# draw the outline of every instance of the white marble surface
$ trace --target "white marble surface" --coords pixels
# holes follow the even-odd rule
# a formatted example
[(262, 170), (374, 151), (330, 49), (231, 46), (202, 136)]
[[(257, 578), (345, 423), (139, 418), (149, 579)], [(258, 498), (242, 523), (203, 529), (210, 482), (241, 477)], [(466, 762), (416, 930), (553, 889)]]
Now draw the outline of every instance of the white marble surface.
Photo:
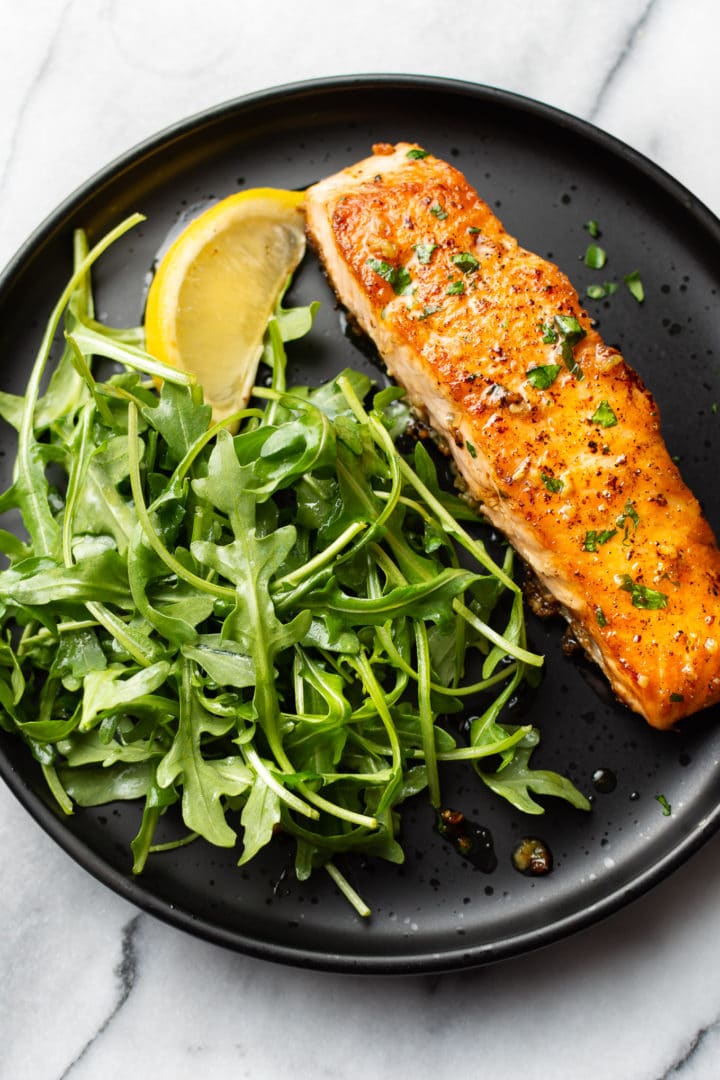
[[(234, 955), (169, 928), (117, 898), (62, 854), (3, 788), (0, 792), (0, 848), (5, 866), (0, 894), (0, 1077), (6, 1080), (227, 1077), (387, 1077), (397, 1070), (418, 1077), (546, 1077), (558, 1080), (716, 1079), (720, 1046), (720, 836), (647, 897), (597, 927), (531, 956), (463, 975), (392, 980), (335, 976), (289, 969)], [(591, 120), (637, 147), (684, 182), (716, 212), (720, 211), (720, 144), (717, 137), (720, 78), (717, 50), (720, 11), (711, 0), (605, 0), (593, 3), (548, 0), (543, 4), (447, 0), (391, 4), (370, 0), (350, 6), (327, 0), (298, 5), (271, 0), (252, 5), (245, 0), (29, 0), (12, 6), (7, 0), (0, 44), (0, 263), (4, 263), (34, 226), (72, 189), (109, 160), (168, 123), (243, 93), (302, 78), (360, 72), (409, 72), (460, 77), (524, 93)]]

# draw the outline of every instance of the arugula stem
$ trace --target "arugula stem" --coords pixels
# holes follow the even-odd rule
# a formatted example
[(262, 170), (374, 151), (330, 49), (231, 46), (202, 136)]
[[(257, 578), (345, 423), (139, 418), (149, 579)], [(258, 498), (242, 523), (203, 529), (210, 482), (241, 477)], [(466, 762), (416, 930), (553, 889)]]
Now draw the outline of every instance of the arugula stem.
[(191, 831), (185, 836), (177, 840), (151, 845), (148, 849), (148, 853), (158, 853), (173, 850), (190, 844), (199, 838), (199, 833)]
[(285, 587), (293, 587), (299, 584), (318, 570), (323, 568), (331, 562), (346, 546), (354, 537), (367, 528), (367, 524), (361, 521), (357, 521), (348, 526), (333, 542), (306, 563), (273, 582), (273, 590), (280, 590)]
[(90, 430), (92, 422), (92, 410), (86, 406), (82, 412), (79, 426), (80, 430), (77, 449), (73, 455), (68, 484), (62, 528), (62, 544), (63, 556), (66, 566), (71, 566), (74, 561), (72, 546), (74, 516), (80, 491), (89, 463), (89, 456), (87, 450)]
[(445, 509), (404, 460), (400, 457), (400, 469), (403, 476), (418, 492), (426, 503), (433, 511), (445, 531), (456, 539), (468, 552), (511, 592), (517, 593), (521, 590), (518, 585), (490, 556), (482, 541), (474, 540)]
[(132, 369), (178, 385), (193, 385), (197, 378), (192, 374), (170, 366), (156, 359), (144, 350), (136, 346), (106, 336), (98, 332), (86, 323), (80, 323), (67, 338), (83, 355), (100, 355), (119, 362)]
[(253, 747), (249, 743), (242, 746), (248, 762), (257, 774), (263, 781), (285, 804), (298, 813), (315, 820), (319, 819), (320, 815), (318, 811), (301, 800), (292, 792), (287, 790), (274, 776), (270, 770), (266, 767)]
[(476, 615), (456, 597), (452, 600), (452, 606), (457, 613), (484, 636), (516, 659), (535, 667), (541, 667), (544, 662), (544, 658), (525, 649), (515, 644), (496, 631)]
[(88, 611), (109, 633), (136, 662), (145, 668), (157, 661), (157, 651), (148, 639), (147, 648), (142, 644), (121, 619), (108, 609), (104, 604), (94, 601), (89, 601), (84, 604)]
[(415, 621), (414, 628), (418, 669), (418, 701), (422, 738), (427, 772), (428, 788), (431, 806), (440, 807), (441, 796), (436, 754), (434, 718), (430, 698), (431, 691), (430, 680), (430, 659), (427, 629), (423, 622)]
[[(497, 673), (486, 679), (464, 686), (447, 686), (431, 681), (429, 685), (433, 692), (449, 696), (460, 697), (478, 694), (489, 689), (513, 675), (517, 665), (513, 663), (504, 667)], [(393, 664), (414, 680), (418, 681), (418, 673), (401, 655), (394, 645), (393, 638), (387, 627), (376, 627), (376, 632), (381, 641), (385, 650)]]
[[(436, 751), (437, 761), (450, 762), (455, 761), (474, 760), (498, 754), (514, 746), (532, 731), (532, 725), (525, 725), (514, 732), (505, 739), (477, 746), (467, 746), (448, 751)], [(424, 758), (424, 752), (419, 750), (410, 751), (410, 756), (416, 758)]]
[(33, 541), (35, 556), (52, 555), (58, 547), (59, 531), (46, 499), (37, 488), (33, 478), (37, 462), (37, 445), (34, 435), (34, 417), (42, 380), (56, 332), (63, 312), (74, 292), (83, 281), (89, 269), (104, 251), (126, 232), (144, 219), (141, 214), (133, 214), (102, 238), (76, 267), (54, 308), (47, 323), (25, 392), (22, 418), (18, 433), (18, 449), (14, 471), (14, 479), (27, 493), (23, 514), (26, 527)]
[(337, 868), (331, 859), (323, 865), (325, 869), (343, 895), (351, 904), (358, 914), (363, 917), (368, 917), (372, 914), (371, 910), (365, 903), (356, 891), (352, 887), (344, 876)]
[(261, 418), (265, 415), (262, 410), (254, 408), (247, 408), (235, 412), (211, 425), (193, 442), (176, 468), (167, 486), (170, 491), (177, 482), (183, 480), (203, 448), (215, 438), (219, 431), (231, 428), (242, 420), (254, 417)]
[(216, 584), (201, 577), (185, 567), (164, 545), (153, 526), (144, 498), (140, 473), (140, 460), (138, 446), (138, 414), (136, 406), (131, 401), (128, 406), (128, 452), (131, 488), (135, 508), (143, 530), (143, 534), (154, 551), (170, 570), (180, 578), (201, 591), (233, 602), (236, 598), (236, 589)]
[(298, 790), (304, 795), (306, 799), (319, 809), (324, 811), (339, 819), (344, 820), (356, 825), (362, 826), (370, 830), (377, 830), (378, 822), (376, 818), (368, 815), (362, 814), (340, 806), (324, 798), (316, 792), (312, 791), (305, 782), (299, 781), (297, 785)]
[(397, 733), (388, 708), (387, 701), (382, 688), (376, 679), (374, 673), (365, 653), (361, 651), (357, 656), (349, 660), (358, 672), (388, 735), (392, 757), (393, 779), (389, 784), (378, 805), (377, 811), (378, 815), (390, 805), (401, 776), (401, 750)]
[(53, 795), (56, 801), (64, 813), (69, 816), (74, 813), (74, 809), (72, 801), (65, 790), (53, 765), (41, 763), (41, 768), (49, 789)]

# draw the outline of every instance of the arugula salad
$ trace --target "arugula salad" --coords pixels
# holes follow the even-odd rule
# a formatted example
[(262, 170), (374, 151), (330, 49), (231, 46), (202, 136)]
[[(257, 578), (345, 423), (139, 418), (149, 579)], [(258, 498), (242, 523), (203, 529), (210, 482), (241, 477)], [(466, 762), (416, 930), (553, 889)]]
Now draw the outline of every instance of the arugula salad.
[[(89, 250), (83, 232), (75, 234), (74, 272), (51, 315), (24, 396), (0, 393), (0, 414), (18, 433), (13, 485), (0, 496), (0, 510), (21, 515), (24, 529), (0, 530), (5, 566), (0, 572), (0, 725), (26, 742), (62, 812), (122, 800), (138, 800), (138, 828), (127, 863), (138, 874), (155, 853), (195, 841), (236, 849), (239, 863), (246, 864), (280, 831), (293, 839), (298, 880), (323, 867), (360, 915), (370, 911), (338, 867), (335, 857), (356, 852), (402, 863), (402, 803), (423, 790), (438, 812), (444, 804), (443, 763), (463, 761), (495, 795), (530, 815), (544, 810), (534, 795), (557, 796), (584, 810), (590, 805), (568, 779), (530, 766), (538, 729), (505, 722), (504, 708), (523, 682), (537, 679), (543, 659), (527, 649), (522, 592), (513, 577), (513, 551), (496, 562), (479, 536), (476, 512), (438, 479), (438, 470), (397, 387), (376, 389), (367, 376), (347, 369), (319, 387), (287, 386), (285, 346), (311, 331), (315, 307), (276, 308), (267, 326), (263, 357), (272, 377), (235, 416), (213, 425), (200, 389), (187, 374), (161, 364), (145, 351), (142, 328), (114, 329), (95, 320), (90, 275), (92, 264), (139, 219), (134, 215)], [(170, 807), (184, 828), (178, 840), (156, 843), (157, 824)], [(462, 736), (456, 718), (474, 715)]]

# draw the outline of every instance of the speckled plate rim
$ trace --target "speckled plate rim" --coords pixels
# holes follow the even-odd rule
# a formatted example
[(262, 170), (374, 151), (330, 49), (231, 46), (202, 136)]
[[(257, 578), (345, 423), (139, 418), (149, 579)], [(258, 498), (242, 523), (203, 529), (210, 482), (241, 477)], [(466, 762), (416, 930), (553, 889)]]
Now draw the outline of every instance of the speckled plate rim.
[[(148, 892), (139, 881), (117, 871), (91, 848), (65, 828), (62, 816), (45, 803), (0, 751), (0, 776), (30, 815), (65, 852), (102, 883), (139, 908), (169, 924), (208, 941), (251, 956), (311, 969), (358, 974), (385, 974), (404, 975), (456, 970), (487, 964), (533, 951), (591, 926), (640, 897), (684, 863), (720, 828), (720, 801), (672, 849), (624, 885), (578, 911), (532, 930), (508, 936), (489, 944), (431, 952), (424, 950), (398, 957), (372, 956), (362, 957), (265, 942), (224, 929)], [(341, 90), (401, 89), (423, 91), (436, 90), (516, 110), (552, 124), (598, 145), (601, 149), (637, 170), (683, 207), (720, 255), (720, 220), (682, 184), (640, 152), (593, 125), (545, 103), (493, 87), (465, 81), (418, 75), (365, 74), (317, 79), (281, 85), (236, 98), (193, 115), (148, 138), (109, 163), (62, 201), (31, 234), (0, 274), (0, 296), (7, 290), (31, 254), (91, 197), (95, 198), (121, 173), (198, 128), (256, 108), (305, 97), (309, 107), (313, 100)]]

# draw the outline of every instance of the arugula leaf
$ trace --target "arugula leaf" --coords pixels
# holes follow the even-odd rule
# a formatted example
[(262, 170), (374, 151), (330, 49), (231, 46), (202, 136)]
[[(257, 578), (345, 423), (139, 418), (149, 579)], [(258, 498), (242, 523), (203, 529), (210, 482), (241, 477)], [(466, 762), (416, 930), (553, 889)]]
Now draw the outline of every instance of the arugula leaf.
[(238, 865), (243, 865), (252, 859), (258, 851), (272, 839), (273, 831), (280, 821), (280, 800), (276, 792), (269, 788), (258, 776), (254, 783), (248, 799), (242, 811), (241, 822), (244, 831), (243, 842), (243, 851)]
[(203, 733), (221, 731), (224, 726), (202, 708), (192, 687), (192, 670), (188, 660), (182, 663), (179, 689), (180, 707), (178, 730), (172, 745), (157, 767), (157, 784), (164, 789), (182, 779), (182, 809), (183, 819), (188, 828), (220, 847), (234, 847), (236, 834), (227, 823), (221, 801), (222, 795), (239, 795), (249, 787), (250, 777), (243, 763), (238, 762), (236, 768), (220, 767), (217, 763), (206, 761), (202, 753), (201, 738)]
[(530, 757), (540, 742), (538, 729), (533, 729), (517, 746), (512, 760), (493, 773), (480, 772), (479, 774), (487, 786), (496, 794), (504, 798), (519, 810), (529, 814), (543, 814), (545, 808), (532, 797), (533, 794), (561, 798), (579, 809), (590, 810), (590, 803), (575, 787), (568, 779), (552, 771), (534, 769), (530, 767)]
[[(201, 838), (223, 847), (235, 846), (238, 818), (243, 831), (242, 864), (251, 860), (281, 829), (297, 843), (296, 869), (299, 878), (322, 866), (360, 915), (369, 910), (332, 860), (335, 854), (354, 851), (402, 863), (399, 807), (424, 789), (433, 805), (440, 806), (443, 762), (500, 758), (499, 781), (506, 786), (521, 767), (528, 730), (501, 724), (503, 709), (542, 659), (527, 650), (521, 591), (512, 578), (512, 551), (496, 564), (479, 536), (463, 528), (475, 511), (441, 479), (432, 456), (412, 431), (409, 406), (395, 386), (375, 392), (368, 376), (347, 370), (320, 387), (287, 387), (285, 346), (310, 330), (317, 305), (285, 309), (281, 297), (269, 321), (262, 354), (273, 374), (231, 433), (215, 424), (190, 378), (145, 354), (141, 328), (104, 328), (95, 318), (88, 267), (122, 227), (91, 251), (78, 233), (75, 273), (54, 311), (25, 396), (0, 395), (0, 411), (18, 433), (18, 454), (12, 487), (0, 495), (0, 512), (21, 511), (28, 539), (0, 529), (0, 547), (10, 563), (0, 574), (0, 727), (25, 740), (62, 812), (125, 798), (142, 802), (142, 818), (131, 846), (136, 874), (154, 854)], [(485, 693), (483, 715), (471, 725), (470, 746), (462, 746), (440, 726), (439, 717), (462, 710), (475, 693)], [(166, 844), (153, 843), (160, 816), (176, 805), (189, 834)], [(371, 259), (371, 266), (401, 295), (413, 287), (407, 269)], [(560, 316), (545, 337), (570, 348), (582, 332), (576, 321)], [(47, 382), (49, 343), (65, 315), (66, 344)], [(119, 363), (124, 369), (103, 379), (92, 372), (93, 354)], [(560, 367), (550, 364), (527, 374), (532, 385), (551, 385)], [(465, 275), (477, 268), (475, 257), (461, 251), (454, 261)], [(415, 245), (420, 263), (432, 259), (434, 241)], [(439, 204), (431, 210), (440, 221), (448, 214)], [(549, 787), (569, 799), (558, 780)], [(163, 380), (158, 394), (147, 376)]]

